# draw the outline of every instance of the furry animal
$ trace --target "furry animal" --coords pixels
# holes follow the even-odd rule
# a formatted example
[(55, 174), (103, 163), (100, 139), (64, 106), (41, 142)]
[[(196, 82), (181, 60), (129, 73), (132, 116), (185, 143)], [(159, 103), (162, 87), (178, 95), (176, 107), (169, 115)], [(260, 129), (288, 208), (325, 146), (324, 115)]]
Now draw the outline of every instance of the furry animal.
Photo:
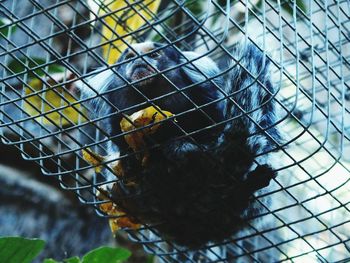
[[(275, 149), (274, 145), (281, 142), (282, 138), (276, 126), (275, 89), (271, 81), (268, 60), (259, 49), (252, 44), (240, 45), (231, 53), (235, 60), (230, 60), (228, 64), (230, 68), (226, 74), (208, 57), (192, 52), (180, 51), (174, 47), (156, 43), (147, 42), (134, 45), (123, 53), (113, 70), (109, 69), (91, 78), (82, 91), (85, 97), (95, 97), (90, 102), (97, 117), (110, 116), (103, 121), (102, 126), (112, 138), (111, 151), (119, 151), (125, 177), (116, 184), (112, 191), (116, 203), (121, 206), (131, 215), (143, 223), (153, 225), (165, 239), (192, 248), (201, 246), (209, 242), (221, 241), (229, 237), (246, 226), (248, 219), (258, 217), (260, 212), (259, 203), (254, 200), (253, 196), (255, 192), (269, 185), (270, 180), (277, 176), (269, 164), (256, 164), (257, 156)], [(119, 124), (124, 114), (131, 114), (150, 105), (157, 105), (162, 109), (173, 113), (176, 117), (163, 123), (155, 134), (146, 138), (149, 149), (149, 159), (147, 165), (143, 167), (125, 141)], [(137, 184), (129, 186), (125, 183), (125, 178), (129, 178)]]

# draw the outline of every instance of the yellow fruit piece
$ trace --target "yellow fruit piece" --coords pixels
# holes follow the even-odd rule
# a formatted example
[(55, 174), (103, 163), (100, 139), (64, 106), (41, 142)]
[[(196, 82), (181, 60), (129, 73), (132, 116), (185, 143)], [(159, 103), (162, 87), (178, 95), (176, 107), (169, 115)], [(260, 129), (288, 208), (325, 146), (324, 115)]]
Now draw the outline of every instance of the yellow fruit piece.
[(82, 150), (82, 155), (84, 160), (91, 165), (95, 167), (94, 168), (96, 173), (100, 173), (103, 167), (101, 164), (105, 161), (106, 161), (106, 157), (100, 155), (93, 152), (88, 148)]
[(109, 219), (109, 225), (112, 233), (115, 234), (116, 234), (117, 231), (123, 228), (138, 229), (141, 227), (141, 224), (135, 222), (128, 217), (127, 216), (123, 216), (123, 217)]
[[(122, 131), (125, 132), (131, 131), (148, 125), (157, 123), (169, 117), (174, 115), (170, 112), (155, 108), (153, 105), (147, 108), (139, 111), (121, 120), (120, 125)], [(136, 132), (131, 133), (124, 136), (125, 139), (128, 144), (134, 151), (138, 151), (144, 149), (145, 145), (144, 136), (154, 134), (160, 126), (160, 124), (156, 124)], [(147, 162), (144, 159), (143, 162)]]
[(121, 161), (119, 160), (112, 162), (110, 166), (116, 176), (120, 177), (124, 176), (124, 173)]
[(112, 218), (114, 219), (109, 219), (109, 223), (110, 229), (113, 235), (117, 234), (115, 233), (121, 228), (118, 225), (117, 220), (116, 218)]
[(122, 216), (124, 217), (117, 218), (115, 219), (117, 224), (120, 228), (126, 228), (137, 229), (141, 227), (141, 224), (140, 224), (136, 222), (130, 218), (126, 216)]
[(108, 214), (113, 214), (113, 212), (114, 208), (115, 210), (114, 205), (112, 202), (108, 202), (106, 203), (100, 204), (100, 210), (105, 213)]
[(105, 23), (102, 28), (102, 44), (113, 39), (115, 41), (107, 43), (102, 46), (104, 59), (105, 58), (109, 64), (113, 64), (117, 61), (121, 54), (127, 47), (127, 43), (131, 44), (134, 40), (133, 33), (147, 23), (147, 21), (151, 21), (159, 7), (161, 0), (145, 0), (141, 1), (129, 0), (128, 1), (122, 0), (104, 0), (101, 5), (98, 15), (101, 16), (108, 14), (104, 19)]
[(112, 233), (115, 234), (118, 230), (122, 228), (126, 228), (137, 229), (141, 227), (141, 224), (140, 224), (134, 220), (128, 217), (124, 212), (117, 208), (117, 205), (111, 202), (107, 202), (107, 203), (100, 204), (100, 210), (110, 216), (120, 216), (116, 218), (110, 218), (109, 221), (109, 225)]
[(82, 156), (85, 161), (89, 164), (93, 166), (94, 166), (95, 170), (96, 173), (100, 173), (103, 168), (104, 168), (102, 164), (109, 161), (113, 159), (114, 161), (113, 161), (108, 164), (107, 164), (118, 177), (124, 176), (124, 173), (121, 162), (120, 160), (114, 160), (117, 157), (114, 155), (103, 156), (92, 151), (88, 148), (84, 149), (82, 149)]

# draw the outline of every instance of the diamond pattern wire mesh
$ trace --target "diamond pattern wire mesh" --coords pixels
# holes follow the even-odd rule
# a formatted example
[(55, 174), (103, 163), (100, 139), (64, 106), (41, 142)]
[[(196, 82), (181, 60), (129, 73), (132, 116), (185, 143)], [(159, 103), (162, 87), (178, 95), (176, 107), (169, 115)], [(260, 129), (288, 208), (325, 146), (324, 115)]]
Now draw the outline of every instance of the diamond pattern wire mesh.
[[(229, 51), (238, 41), (248, 40), (260, 47), (271, 62), (274, 80), (279, 90), (276, 98), (278, 106), (279, 120), (276, 124), (284, 133), (285, 145), (279, 145), (280, 150), (272, 155), (273, 165), (279, 175), (264, 192), (255, 197), (259, 200), (268, 195), (272, 201), (264, 210), (261, 217), (264, 224), (251, 223), (248, 228), (221, 244), (210, 244), (202, 249), (192, 251), (161, 239), (151, 226), (144, 226), (139, 230), (127, 230), (132, 241), (142, 243), (148, 253), (155, 254), (165, 262), (260, 262), (290, 261), (295, 262), (334, 262), (350, 260), (350, 186), (349, 177), (350, 145), (349, 106), (350, 92), (350, 1), (229, 1), (230, 7), (228, 15), (225, 1), (162, 1), (157, 13), (153, 13), (143, 1), (125, 1), (126, 5), (119, 10), (110, 10), (109, 2), (76, 0), (57, 1), (53, 0), (0, 0), (0, 88), (0, 104), (1, 138), (3, 143), (17, 147), (24, 159), (37, 162), (41, 167), (44, 175), (57, 178), (64, 189), (75, 192), (81, 202), (95, 207), (99, 216), (107, 216), (99, 210), (98, 188), (111, 182), (100, 173), (96, 173), (82, 158), (81, 150), (88, 146), (96, 152), (107, 154), (106, 143), (110, 139), (97, 120), (89, 119), (91, 109), (87, 108), (74, 89), (78, 82), (87, 84), (86, 79), (100, 70), (110, 68), (102, 54), (102, 47), (118, 39), (127, 43), (131, 37), (136, 41), (155, 40), (208, 55), (218, 62), (221, 58), (229, 56)], [(100, 28), (111, 26), (105, 22), (108, 16), (122, 25), (132, 13), (144, 18), (140, 8), (146, 11), (150, 16), (140, 28), (134, 31), (125, 25), (125, 34), (107, 39)], [(33, 78), (42, 82), (40, 89), (34, 88)], [(57, 65), (64, 69), (63, 73), (54, 72)], [(71, 118), (72, 111), (78, 115), (77, 121)], [(55, 106), (50, 96), (56, 96)], [(120, 16), (118, 11), (129, 10)]]

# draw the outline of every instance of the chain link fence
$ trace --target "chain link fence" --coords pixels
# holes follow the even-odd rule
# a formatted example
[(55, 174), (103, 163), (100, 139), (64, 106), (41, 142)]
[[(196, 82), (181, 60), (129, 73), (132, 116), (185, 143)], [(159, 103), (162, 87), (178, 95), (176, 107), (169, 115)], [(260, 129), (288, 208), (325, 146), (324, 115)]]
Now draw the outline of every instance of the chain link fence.
[[(159, 42), (178, 51), (192, 51), (211, 58), (219, 66), (220, 72), (215, 77), (244, 66), (231, 54), (239, 42), (244, 46), (249, 43), (256, 47), (270, 65), (271, 77), (277, 93), (273, 95), (277, 116), (273, 126), (283, 134), (283, 143), (271, 143), (271, 151), (255, 155), (255, 162), (262, 164), (268, 159), (277, 175), (263, 191), (256, 192), (254, 198), (260, 205), (261, 212), (244, 229), (221, 241), (209, 242), (195, 249), (179, 245), (166, 238), (155, 225), (144, 222), (140, 228), (129, 227), (124, 228), (133, 242), (141, 243), (147, 253), (154, 254), (162, 262), (347, 262), (350, 258), (350, 185), (349, 181), (350, 131), (349, 99), (350, 77), (350, 2), (345, 0), (335, 1), (304, 0), (300, 1), (259, 0), (255, 1), (223, 1), (217, 0), (189, 1), (173, 0), (169, 1), (55, 0), (5, 0), (0, 2), (0, 114), (2, 143), (16, 147), (21, 153), (23, 159), (36, 162), (40, 165), (43, 175), (57, 179), (63, 189), (74, 192), (80, 202), (94, 207), (98, 216), (112, 217), (102, 206), (116, 200), (105, 192), (123, 179), (110, 175), (112, 162), (132, 157), (113, 155), (97, 165), (96, 158), (109, 155), (111, 142), (125, 133), (111, 135), (104, 125), (104, 121), (118, 114), (125, 114), (138, 108), (123, 109), (93, 117), (96, 113), (89, 103), (97, 98), (108, 104), (107, 93), (81, 97), (81, 86), (96, 90), (90, 79), (111, 69), (118, 76), (118, 70), (124, 63), (117, 60), (125, 49), (133, 50), (136, 43), (148, 41)], [(125, 81), (119, 88), (138, 85)], [(194, 104), (193, 108), (200, 112), (205, 106)], [(88, 149), (88, 155), (95, 155), (92, 161), (82, 153)], [(228, 66), (226, 61), (235, 61), (235, 67)], [(268, 134), (268, 128), (258, 130), (262, 134)], [(146, 97), (144, 105), (154, 102)], [(134, 198), (129, 194), (118, 198)], [(184, 132), (181, 137), (193, 136)], [(205, 81), (214, 81), (206, 76)], [(241, 60), (248, 54), (242, 53)], [(134, 56), (131, 61), (142, 57)], [(257, 83), (258, 77), (252, 76)]]

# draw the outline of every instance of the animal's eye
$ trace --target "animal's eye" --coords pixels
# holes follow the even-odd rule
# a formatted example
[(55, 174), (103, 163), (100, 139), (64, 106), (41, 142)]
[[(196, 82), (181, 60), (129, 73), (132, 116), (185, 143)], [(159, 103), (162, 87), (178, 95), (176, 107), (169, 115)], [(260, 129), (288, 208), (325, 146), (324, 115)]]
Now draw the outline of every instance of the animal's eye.
[(125, 59), (130, 59), (136, 56), (135, 55), (135, 54), (131, 52), (130, 52), (125, 55)]
[(160, 56), (160, 52), (152, 52), (149, 56), (152, 58), (156, 58)]

